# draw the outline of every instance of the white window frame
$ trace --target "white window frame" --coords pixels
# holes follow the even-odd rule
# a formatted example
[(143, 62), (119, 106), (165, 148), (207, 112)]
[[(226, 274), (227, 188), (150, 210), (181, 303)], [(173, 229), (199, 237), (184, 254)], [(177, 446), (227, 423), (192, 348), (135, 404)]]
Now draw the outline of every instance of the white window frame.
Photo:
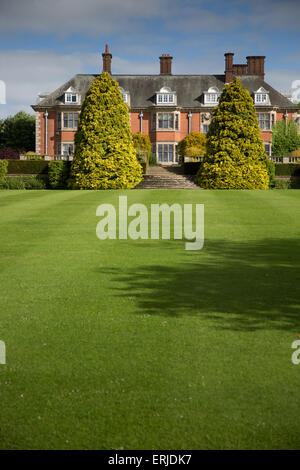
[[(157, 112), (152, 114), (151, 119), (151, 130), (154, 131), (164, 131), (179, 132), (180, 130), (180, 113), (177, 111), (171, 112), (165, 111), (167, 112), (161, 111), (157, 111)], [(159, 117), (160, 113), (162, 115), (173, 115), (173, 127), (169, 127), (169, 126), (165, 128), (164, 127), (160, 128), (158, 124), (159, 122)], [(176, 128), (176, 119), (178, 122), (178, 128)], [(168, 116), (168, 125), (170, 120)], [(162, 118), (162, 122), (164, 122), (164, 118)]]
[[(74, 141), (60, 141), (56, 143), (57, 147), (57, 155), (59, 155), (63, 157), (73, 157), (75, 149), (75, 145)], [(64, 146), (72, 146), (72, 149), (73, 147), (72, 153), (64, 153)]]
[[(267, 152), (265, 153), (269, 156), (271, 156), (272, 152), (272, 143), (270, 142), (263, 142), (264, 147), (264, 149), (267, 144), (269, 147), (269, 153)], [(265, 150), (266, 152), (266, 149)]]
[(176, 93), (172, 91), (169, 87), (163, 87), (159, 90), (161, 91), (156, 92), (156, 105), (171, 106), (176, 106), (177, 104), (177, 97)]
[[(261, 131), (272, 131), (272, 118), (271, 113), (265, 112), (267, 113), (262, 112), (258, 112), (260, 113), (257, 113), (257, 117), (259, 125)], [(261, 127), (260, 125), (260, 121), (263, 121), (265, 124), (266, 120), (265, 117), (262, 119), (259, 118), (260, 115), (264, 115), (264, 116), (268, 115), (269, 117), (269, 125), (268, 129), (264, 124), (264, 127)]]
[(263, 106), (270, 105), (270, 103), (269, 92), (262, 87), (261, 87), (256, 91), (254, 93), (254, 104), (259, 106)]
[(175, 94), (173, 93), (158, 93), (157, 95), (157, 99), (156, 104), (163, 104), (164, 106), (168, 105), (170, 106), (175, 105)]
[[(177, 144), (176, 142), (156, 142), (156, 159), (159, 164), (168, 165), (172, 165), (178, 163), (178, 159)], [(164, 146), (168, 146), (167, 152), (166, 151), (165, 153), (165, 149), (162, 149), (162, 155), (166, 154), (167, 153), (168, 157), (167, 156), (168, 160), (167, 161), (161, 160), (159, 160), (159, 147), (160, 145)], [(169, 161), (169, 155), (170, 147), (171, 145), (173, 149), (172, 152), (172, 161)]]
[[(66, 92), (65, 95), (65, 104), (78, 104), (78, 93), (68, 92)], [(75, 100), (73, 100), (73, 97), (75, 97)], [(68, 99), (69, 98), (71, 99)]]
[(204, 105), (211, 106), (216, 106), (218, 103), (219, 98), (221, 94), (218, 88), (216, 87), (211, 87), (205, 92), (204, 93)]
[[(79, 122), (80, 116), (80, 111), (76, 110), (76, 111), (71, 110), (69, 111), (58, 112), (57, 121), (57, 130), (76, 131), (78, 128), (78, 123), (76, 128), (74, 125), (75, 120), (74, 118), (74, 114), (77, 114), (78, 116), (77, 122)], [(64, 124), (64, 115), (66, 114), (73, 114), (73, 127), (65, 127)], [(59, 119), (59, 115), (61, 116)]]

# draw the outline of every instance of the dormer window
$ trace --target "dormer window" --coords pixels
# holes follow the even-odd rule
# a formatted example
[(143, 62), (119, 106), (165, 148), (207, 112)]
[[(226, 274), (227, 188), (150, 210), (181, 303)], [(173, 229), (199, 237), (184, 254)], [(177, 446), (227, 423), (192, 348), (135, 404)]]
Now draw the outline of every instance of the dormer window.
[(254, 104), (259, 105), (270, 105), (269, 92), (262, 87), (260, 87), (254, 94)]
[(169, 87), (162, 87), (159, 92), (156, 93), (156, 104), (165, 106), (168, 105), (176, 105), (176, 95), (174, 92), (173, 93)]
[(119, 87), (120, 92), (122, 96), (124, 102), (129, 105), (130, 103), (130, 95), (128, 91), (126, 91), (121, 87)]
[(65, 93), (65, 104), (78, 104), (78, 94), (71, 86)]
[(215, 106), (218, 104), (218, 100), (220, 95), (220, 92), (218, 88), (216, 87), (210, 87), (207, 92), (204, 93), (204, 104), (208, 106)]

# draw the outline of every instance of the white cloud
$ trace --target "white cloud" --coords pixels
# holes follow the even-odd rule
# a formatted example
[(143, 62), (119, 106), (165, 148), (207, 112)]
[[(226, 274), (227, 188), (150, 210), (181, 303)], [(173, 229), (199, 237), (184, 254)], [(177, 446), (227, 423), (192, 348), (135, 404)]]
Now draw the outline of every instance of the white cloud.
[[(0, 105), (0, 117), (4, 118), (8, 115), (14, 114), (20, 110), (23, 110), (30, 113), (34, 112), (30, 105), (35, 104), (39, 92), (52, 92), (75, 75), (79, 73), (100, 73), (102, 70), (102, 58), (101, 54), (59, 54), (49, 51), (0, 51), (0, 80), (4, 81), (6, 85), (6, 104)], [(112, 69), (113, 73), (135, 74), (152, 74), (159, 73), (159, 63), (158, 59), (152, 62), (131, 62), (118, 57), (113, 57)]]
[[(5, 117), (20, 110), (33, 113), (30, 105), (35, 104), (38, 92), (52, 92), (78, 73), (97, 73), (102, 71), (102, 59), (101, 54), (80, 53), (76, 54), (60, 54), (50, 51), (0, 51), (0, 79), (6, 83), (6, 104), (0, 104), (0, 117)], [(224, 67), (224, 60), (223, 55), (206, 53), (192, 59), (175, 57), (173, 61), (173, 74), (206, 74), (223, 73)], [(159, 61), (157, 57), (150, 61), (130, 61), (113, 55), (112, 66), (113, 73), (134, 74), (159, 74)], [(266, 82), (279, 91), (286, 92), (291, 90), (293, 80), (300, 79), (300, 69), (286, 70), (274, 70), (266, 70)]]
[(30, 105), (35, 104), (38, 92), (52, 92), (77, 73), (85, 73), (88, 66), (95, 73), (102, 70), (102, 56), (100, 59), (100, 54), (68, 54), (60, 55), (50, 51), (19, 51), (0, 51), (0, 79), (4, 81), (6, 85), (6, 105), (0, 105), (0, 116), (4, 117), (10, 114), (13, 114), (22, 109), (33, 114), (33, 111)]
[(294, 80), (300, 80), (300, 69), (295, 70), (270, 70), (266, 72), (265, 81), (278, 91), (283, 92), (292, 92), (292, 85)]

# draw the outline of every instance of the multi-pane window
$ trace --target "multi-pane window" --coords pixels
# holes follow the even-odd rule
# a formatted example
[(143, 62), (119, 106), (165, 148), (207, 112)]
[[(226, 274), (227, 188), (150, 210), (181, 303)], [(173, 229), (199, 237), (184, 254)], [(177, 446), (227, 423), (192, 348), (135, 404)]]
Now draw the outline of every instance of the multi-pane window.
[(177, 113), (157, 113), (152, 115), (152, 129), (154, 130), (158, 129), (159, 130), (165, 129), (166, 130), (178, 130), (179, 128), (179, 114)]
[(270, 156), (271, 154), (271, 144), (269, 143), (264, 143), (264, 147), (267, 155)]
[(205, 135), (208, 131), (208, 126), (209, 128), (208, 124), (204, 124), (202, 127), (203, 133), (205, 133)]
[(172, 93), (161, 93), (157, 94), (157, 104), (174, 104), (175, 100), (174, 98), (174, 94)]
[(217, 93), (206, 93), (205, 100), (206, 103), (217, 103), (218, 101), (218, 97)]
[(65, 103), (77, 103), (78, 101), (78, 95), (75, 93), (65, 93)]
[(270, 118), (270, 114), (268, 113), (258, 113), (258, 117), (259, 125), (261, 130), (270, 130), (271, 128)]
[(267, 104), (268, 102), (268, 94), (264, 93), (256, 93), (255, 96), (255, 103), (258, 104)]
[(77, 129), (78, 127), (78, 119), (79, 113), (65, 112), (63, 114), (63, 123), (64, 129)]
[(74, 144), (72, 143), (63, 143), (62, 146), (62, 154), (65, 155), (73, 155), (74, 151)]
[(158, 162), (163, 163), (170, 163), (174, 161), (174, 144), (158, 144)]
[(74, 151), (74, 143), (58, 143), (57, 146), (57, 154), (60, 155), (66, 156), (73, 155)]

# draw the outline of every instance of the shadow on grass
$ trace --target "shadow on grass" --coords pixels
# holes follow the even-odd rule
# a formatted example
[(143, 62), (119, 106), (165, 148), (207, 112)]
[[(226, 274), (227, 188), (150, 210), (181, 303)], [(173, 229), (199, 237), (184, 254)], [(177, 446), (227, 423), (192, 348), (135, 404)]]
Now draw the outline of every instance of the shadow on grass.
[[(267, 240), (240, 242), (207, 240), (202, 251), (196, 252), (183, 252), (179, 257), (182, 261), (177, 263), (171, 259), (169, 265), (148, 265), (136, 267), (131, 270), (112, 269), (106, 272), (112, 276), (112, 281), (120, 283), (122, 287), (116, 286), (118, 296), (136, 297), (138, 313), (178, 317), (183, 316), (195, 316), (213, 321), (217, 328), (253, 331), (259, 329), (291, 330), (295, 333), (300, 333), (300, 241), (296, 239), (265, 239)], [(169, 242), (174, 248), (174, 255), (178, 256), (177, 241)]]

